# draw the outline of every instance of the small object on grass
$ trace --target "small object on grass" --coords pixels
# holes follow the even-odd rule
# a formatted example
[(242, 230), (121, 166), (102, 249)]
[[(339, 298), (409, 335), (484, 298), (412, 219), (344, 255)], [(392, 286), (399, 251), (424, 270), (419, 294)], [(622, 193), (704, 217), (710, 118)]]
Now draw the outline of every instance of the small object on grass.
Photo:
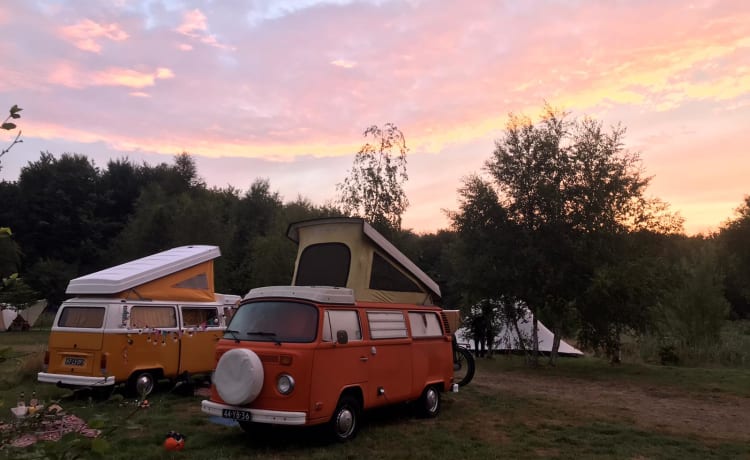
[(146, 399), (145, 399), (139, 404), (140, 408), (150, 408), (150, 404), (148, 400)]
[(184, 449), (185, 441), (185, 436), (177, 432), (173, 431), (169, 431), (166, 436), (164, 443), (163, 443), (165, 450), (170, 451), (180, 451)]
[(58, 414), (63, 412), (63, 408), (60, 405), (56, 404), (51, 404), (47, 409), (47, 413), (51, 415), (53, 415)]

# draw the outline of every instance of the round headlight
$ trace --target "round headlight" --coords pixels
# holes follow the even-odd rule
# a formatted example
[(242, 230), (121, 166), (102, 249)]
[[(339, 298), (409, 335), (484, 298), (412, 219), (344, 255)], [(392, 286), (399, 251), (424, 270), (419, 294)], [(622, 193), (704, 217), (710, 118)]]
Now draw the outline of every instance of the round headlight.
[(281, 394), (286, 395), (290, 393), (294, 390), (295, 382), (291, 376), (287, 374), (280, 374), (277, 379), (277, 389)]

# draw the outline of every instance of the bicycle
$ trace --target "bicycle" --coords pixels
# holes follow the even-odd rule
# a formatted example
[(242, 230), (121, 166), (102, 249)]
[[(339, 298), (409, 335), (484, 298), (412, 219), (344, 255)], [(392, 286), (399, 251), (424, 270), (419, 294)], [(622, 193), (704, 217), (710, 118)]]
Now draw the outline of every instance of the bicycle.
[(453, 347), (454, 382), (460, 387), (468, 384), (473, 378), (475, 371), (475, 360), (470, 350), (465, 347), (459, 345), (454, 334), (452, 343)]

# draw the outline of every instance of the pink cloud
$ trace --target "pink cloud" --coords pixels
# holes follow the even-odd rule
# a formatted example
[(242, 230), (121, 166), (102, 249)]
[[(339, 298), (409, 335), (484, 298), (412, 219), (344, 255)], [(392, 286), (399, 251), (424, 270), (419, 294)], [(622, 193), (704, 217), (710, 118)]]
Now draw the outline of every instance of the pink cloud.
[(85, 19), (73, 25), (60, 28), (59, 32), (62, 38), (72, 43), (78, 48), (82, 50), (97, 53), (101, 51), (102, 47), (99, 42), (100, 39), (106, 39), (114, 41), (122, 41), (127, 39), (129, 35), (121, 29), (119, 25), (114, 23), (108, 24), (99, 24), (89, 19)]
[(209, 33), (207, 18), (199, 9), (194, 9), (183, 14), (183, 22), (175, 29), (178, 33), (197, 40), (207, 45), (223, 49), (233, 49), (233, 47), (220, 43), (215, 35)]

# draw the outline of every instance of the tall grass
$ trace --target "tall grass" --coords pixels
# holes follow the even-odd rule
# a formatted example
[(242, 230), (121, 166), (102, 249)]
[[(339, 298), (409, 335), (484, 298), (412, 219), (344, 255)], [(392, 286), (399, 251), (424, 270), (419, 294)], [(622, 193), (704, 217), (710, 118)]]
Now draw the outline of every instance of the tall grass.
[[(623, 359), (632, 362), (641, 362), (651, 364), (674, 364), (693, 367), (723, 367), (750, 368), (750, 321), (726, 321), (722, 327), (719, 340), (697, 345), (689, 346), (676, 341), (672, 342), (652, 335), (647, 335), (623, 341)], [(664, 359), (670, 357), (673, 359)]]

